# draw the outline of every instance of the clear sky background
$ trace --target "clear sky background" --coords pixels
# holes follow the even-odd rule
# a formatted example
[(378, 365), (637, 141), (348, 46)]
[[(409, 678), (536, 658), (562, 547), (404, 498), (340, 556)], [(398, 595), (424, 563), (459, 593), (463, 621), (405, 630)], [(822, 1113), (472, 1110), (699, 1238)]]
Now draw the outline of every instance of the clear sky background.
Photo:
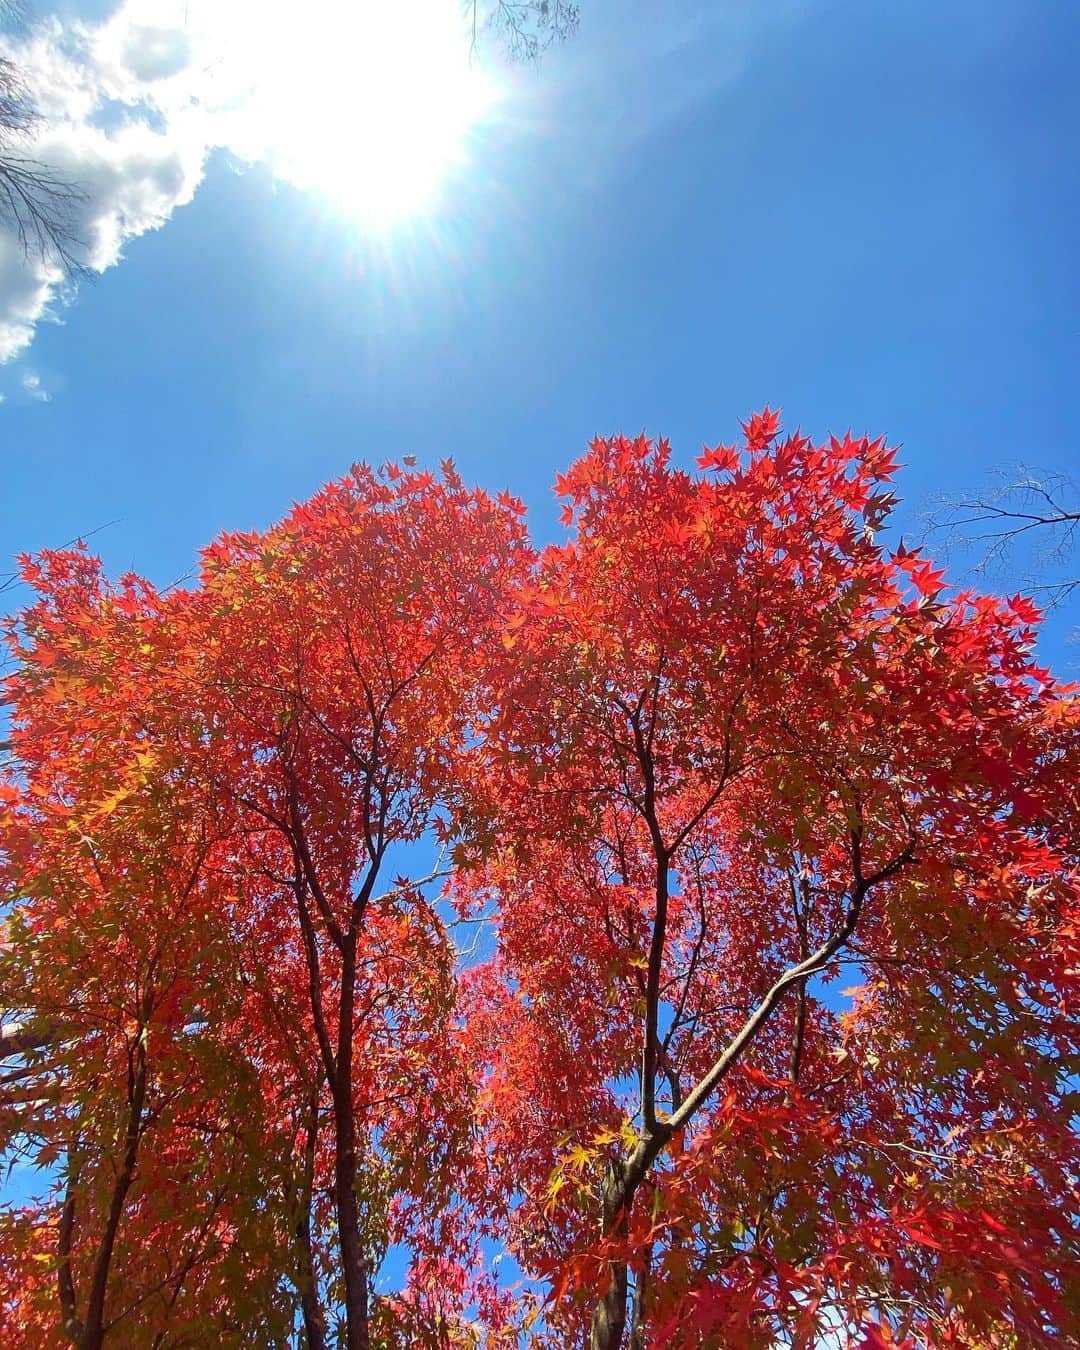
[[(430, 208), (391, 232), (373, 232), (319, 194), (286, 183), (263, 162), (239, 172), (236, 155), (213, 149), (200, 182), (201, 148), (131, 145), (90, 167), (127, 239), (121, 260), (20, 338), (0, 373), (0, 556), (57, 545), (107, 524), (91, 541), (112, 572), (134, 569), (163, 585), (191, 569), (197, 550), (221, 530), (263, 527), (357, 459), (453, 457), (466, 478), (522, 496), (540, 541), (557, 534), (552, 481), (598, 432), (667, 434), (682, 462), (736, 433), (738, 420), (768, 402), (815, 437), (851, 426), (902, 444), (898, 527), (916, 539), (931, 496), (978, 486), (1010, 462), (1080, 472), (1080, 148), (1080, 0), (717, 0), (713, 3), (581, 0), (581, 31), (535, 67), (496, 71), (503, 93)], [(1057, 613), (1046, 627), (1045, 653), (1059, 671), (1077, 677), (1076, 614)], [(27, 276), (0, 252), (0, 322), (25, 302)], [(60, 4), (64, 24), (105, 21), (115, 3)], [(358, 147), (381, 131), (363, 108), (354, 127)], [(56, 84), (51, 56), (38, 52), (46, 88)], [(353, 166), (347, 150), (338, 153), (342, 179)]]
[[(718, 0), (710, 6), (583, 0), (580, 33), (536, 67), (505, 72), (503, 97), (428, 211), (378, 236), (323, 199), (214, 151), (191, 201), (124, 246), (122, 260), (55, 313), (1, 370), (0, 554), (56, 545), (115, 520), (92, 541), (111, 570), (135, 569), (164, 584), (190, 568), (196, 550), (220, 530), (264, 526), (355, 459), (453, 456), (466, 478), (522, 495), (541, 540), (556, 533), (551, 481), (597, 432), (667, 434), (681, 460), (736, 432), (738, 419), (769, 401), (814, 436), (852, 426), (902, 443), (901, 525), (917, 536), (916, 513), (933, 493), (983, 484), (994, 467), (1019, 460), (1064, 469), (1080, 468), (1080, 320), (1076, 254), (1080, 231), (1080, 4), (1072, 0)], [(1072, 619), (1057, 617), (1047, 651), (1061, 669), (1080, 658), (1063, 640)], [(99, 2), (65, 11), (100, 20), (112, 7)], [(366, 117), (356, 140), (379, 133)]]

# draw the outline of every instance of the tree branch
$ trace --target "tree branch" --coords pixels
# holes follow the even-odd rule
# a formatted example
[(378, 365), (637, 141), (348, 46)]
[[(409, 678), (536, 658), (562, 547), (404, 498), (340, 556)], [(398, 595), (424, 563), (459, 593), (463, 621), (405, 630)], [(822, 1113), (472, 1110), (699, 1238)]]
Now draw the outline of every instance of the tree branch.
[(682, 1105), (665, 1123), (666, 1132), (671, 1133), (683, 1128), (711, 1095), (753, 1042), (788, 989), (825, 969), (855, 931), (866, 896), (875, 885), (893, 875), (914, 857), (914, 840), (894, 859), (869, 877), (863, 876), (861, 869), (861, 838), (856, 830), (851, 837), (855, 877), (843, 923), (835, 934), (804, 959), (785, 971), (773, 985), (715, 1063), (685, 1098)]

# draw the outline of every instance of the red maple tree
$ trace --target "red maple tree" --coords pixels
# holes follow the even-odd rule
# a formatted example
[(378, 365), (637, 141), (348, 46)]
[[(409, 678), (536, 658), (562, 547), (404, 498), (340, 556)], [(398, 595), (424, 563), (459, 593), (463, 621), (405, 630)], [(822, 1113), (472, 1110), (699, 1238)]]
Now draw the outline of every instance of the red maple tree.
[(601, 439), (559, 482), (570, 539), (547, 550), (520, 596), (491, 676), (498, 703), (475, 786), (488, 858), (458, 881), (460, 902), (497, 910), (498, 950), (490, 965), (468, 974), (470, 1043), (483, 1075), (479, 1101), (485, 1189), (501, 1199), (475, 1209), (527, 1270), (554, 1284), (545, 1318), (553, 1344), (577, 1343), (586, 1325), (592, 1350), (630, 1345), (805, 1345), (833, 1333), (923, 1344), (1059, 1344), (1075, 1322), (1075, 1142), (1067, 1127), (1076, 1062), (1068, 993), (1075, 990), (1076, 699), (1032, 663), (1033, 614), (1026, 602), (944, 595), (942, 576), (916, 553), (883, 550), (876, 534), (891, 501), (892, 454), (881, 441), (780, 439), (769, 410), (746, 424), (744, 445), (705, 452), (699, 477), (672, 468), (666, 443)]
[(263, 1111), (258, 1067), (240, 1046), (245, 1010), (241, 946), (220, 916), (227, 899), (207, 860), (223, 828), (213, 803), (156, 716), (155, 683), (173, 634), (160, 623), (161, 598), (132, 578), (112, 589), (84, 552), (50, 554), (24, 568), (41, 597), (20, 619), (15, 644), (20, 670), (8, 683), (19, 777), (5, 786), (0, 832), (5, 890), (12, 898), (0, 960), (4, 1007), (28, 1013), (5, 1040), (9, 1063), (0, 1093), (4, 1142), (54, 1178), (52, 1202), (7, 1212), (2, 1223), (5, 1273), (2, 1302), (5, 1345), (149, 1343), (166, 1334), (196, 1336), (209, 1325), (219, 1328), (224, 1340), (282, 1336), (289, 1319), (275, 1311), (285, 1208), (263, 1204), (264, 1189), (289, 1177), (291, 1141)]
[[(1075, 1150), (1078, 700), (1033, 658), (1036, 613), (1026, 602), (952, 593), (922, 554), (882, 546), (894, 457), (880, 440), (783, 438), (768, 408), (691, 473), (674, 468), (665, 442), (601, 439), (559, 481), (568, 539), (535, 555), (517, 501), (467, 489), (454, 472), (356, 468), (267, 531), (221, 538), (192, 587), (161, 594), (132, 577), (111, 586), (79, 548), (24, 564), (38, 599), (10, 625), (13, 766), (0, 790), (0, 863), (7, 906), (0, 963), (3, 1005), (20, 1016), (4, 1033), (0, 1126), (8, 1150), (41, 1164), (47, 1196), (0, 1214), (0, 1314), (11, 1346), (219, 1344), (569, 1346), (1059, 1346), (1078, 1335)], [(402, 1290), (388, 1295), (374, 1281), (391, 1246), (410, 1253)], [(479, 934), (481, 961), (456, 947), (454, 921)], [(440, 877), (459, 919), (431, 893)]]

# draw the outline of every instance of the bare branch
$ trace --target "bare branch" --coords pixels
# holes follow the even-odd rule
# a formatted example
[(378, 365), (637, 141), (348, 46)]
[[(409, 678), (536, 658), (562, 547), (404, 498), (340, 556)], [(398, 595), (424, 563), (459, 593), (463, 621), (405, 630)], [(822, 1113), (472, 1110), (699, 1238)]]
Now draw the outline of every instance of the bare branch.
[(0, 56), (0, 223), (12, 231), (26, 257), (61, 267), (70, 278), (86, 276), (90, 274), (84, 260), (85, 242), (77, 233), (80, 209), (88, 198), (84, 190), (57, 170), (22, 152), (26, 143), (42, 123), (41, 114), (35, 106), (21, 72), (9, 57)]
[(1074, 559), (1080, 536), (1080, 489), (1066, 473), (1020, 465), (997, 472), (997, 484), (983, 491), (938, 498), (926, 515), (926, 533), (942, 543), (946, 552), (965, 553), (973, 558), (972, 570), (976, 576), (992, 577), (1014, 567), (1017, 553), (1027, 549), (1031, 573), (1024, 580), (1025, 589), (1042, 594), (1049, 609), (1063, 603), (1080, 585), (1080, 571)]
[(481, 33), (489, 32), (497, 35), (511, 60), (534, 62), (552, 45), (569, 37), (575, 32), (579, 21), (579, 6), (566, 0), (493, 0), (468, 0), (466, 14), (471, 30), (471, 45), (474, 51), (478, 48)]

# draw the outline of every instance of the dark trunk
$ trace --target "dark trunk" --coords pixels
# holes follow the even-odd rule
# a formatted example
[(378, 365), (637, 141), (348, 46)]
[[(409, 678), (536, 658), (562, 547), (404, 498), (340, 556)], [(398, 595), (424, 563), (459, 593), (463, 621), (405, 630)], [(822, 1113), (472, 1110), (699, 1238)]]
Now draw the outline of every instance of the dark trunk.
[(329, 1026), (323, 1004), (319, 950), (313, 922), (306, 903), (304, 873), (300, 872), (299, 856), (295, 889), (297, 908), (308, 967), (309, 989), (314, 1025), (333, 1102), (335, 1141), (335, 1193), (339, 1246), (345, 1289), (346, 1327), (346, 1350), (369, 1350), (368, 1309), (368, 1269), (361, 1239), (356, 1187), (356, 1134), (352, 1082), (357, 933), (356, 922), (346, 934), (336, 927), (330, 935), (341, 956), (341, 993), (338, 1013), (336, 1046), (331, 1044)]
[(335, 1137), (335, 1175), (338, 1225), (344, 1277), (347, 1326), (346, 1350), (369, 1350), (367, 1258), (362, 1243), (356, 1190), (357, 1172), (355, 1115), (352, 1094), (353, 1025), (356, 971), (355, 967), (356, 935), (354, 930), (346, 939), (342, 956), (342, 976), (334, 1091)]
[[(606, 1290), (593, 1309), (589, 1350), (620, 1350), (627, 1317), (628, 1270), (626, 1260), (618, 1260), (609, 1265), (610, 1281)], [(626, 1166), (620, 1161), (610, 1164), (604, 1178), (602, 1193), (603, 1214), (602, 1219), (602, 1232), (604, 1237), (617, 1242), (625, 1236), (629, 1209), (634, 1193), (628, 1190)]]
[(128, 1115), (125, 1133), (123, 1161), (113, 1187), (108, 1215), (96, 1263), (88, 1300), (86, 1319), (80, 1342), (80, 1350), (101, 1350), (106, 1330), (104, 1319), (106, 1296), (112, 1256), (128, 1192), (134, 1178), (139, 1142), (142, 1134), (143, 1114), (147, 1084), (146, 1031), (143, 1027), (133, 1048), (129, 1052), (128, 1089)]
[(635, 1289), (632, 1308), (630, 1350), (647, 1350), (647, 1318), (649, 1287), (652, 1258), (652, 1247), (650, 1243), (645, 1249), (642, 1266), (635, 1279)]
[(296, 1229), (298, 1252), (298, 1276), (306, 1346), (306, 1350), (326, 1350), (328, 1329), (325, 1316), (319, 1296), (311, 1240), (311, 1207), (318, 1125), (318, 1084), (311, 1097), (306, 1133), (303, 1180)]
[(71, 1265), (71, 1253), (76, 1214), (75, 1209), (75, 1192), (78, 1182), (78, 1166), (69, 1160), (68, 1180), (58, 1233), (58, 1288), (64, 1331), (77, 1345), (82, 1339), (82, 1327), (77, 1314), (77, 1299)]
[[(670, 1139), (670, 1129), (662, 1123), (654, 1132), (642, 1138), (630, 1158), (611, 1162), (605, 1174), (602, 1192), (602, 1235), (616, 1244), (625, 1243), (630, 1214), (636, 1193), (653, 1164)], [(589, 1350), (620, 1350), (627, 1322), (628, 1262), (623, 1258), (610, 1263), (610, 1285), (593, 1309)]]

